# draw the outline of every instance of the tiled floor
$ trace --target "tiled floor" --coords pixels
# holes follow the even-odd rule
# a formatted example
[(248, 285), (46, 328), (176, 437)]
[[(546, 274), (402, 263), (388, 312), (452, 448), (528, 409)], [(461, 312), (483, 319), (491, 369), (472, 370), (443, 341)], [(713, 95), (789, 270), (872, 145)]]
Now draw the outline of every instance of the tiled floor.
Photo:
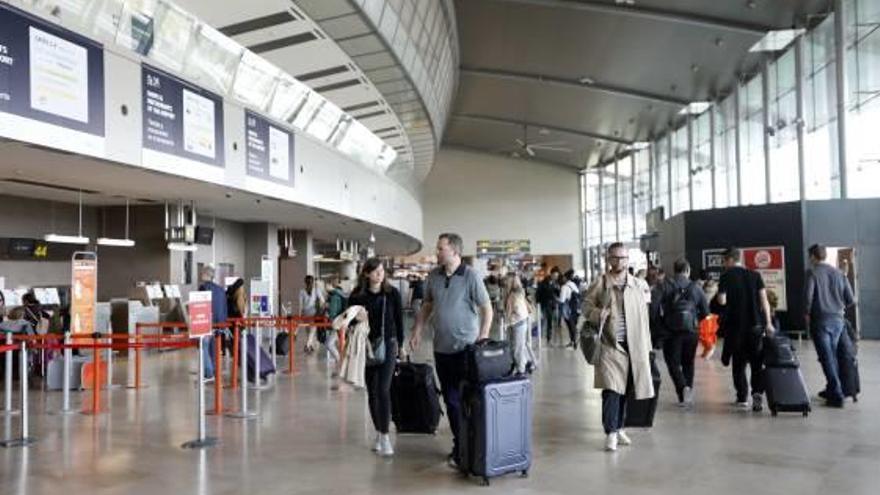
[[(109, 394), (110, 411), (96, 418), (82, 415), (59, 416), (60, 393), (31, 392), (32, 432), (39, 442), (25, 449), (0, 449), (0, 495), (35, 494), (267, 494), (462, 493), (569, 493), (780, 494), (788, 495), (877, 493), (880, 477), (880, 343), (863, 343), (860, 355), (864, 394), (858, 404), (848, 402), (845, 410), (831, 410), (818, 406), (807, 420), (796, 414), (771, 418), (769, 413), (732, 412), (729, 372), (718, 361), (698, 362), (697, 408), (689, 413), (678, 409), (664, 368), (658, 417), (653, 430), (631, 432), (635, 445), (613, 454), (603, 453), (599, 393), (591, 388), (592, 372), (578, 353), (560, 348), (543, 349), (541, 368), (535, 377), (534, 465), (528, 480), (512, 476), (495, 480), (489, 489), (458, 476), (443, 463), (451, 442), (445, 422), (438, 436), (403, 436), (396, 438), (397, 456), (390, 460), (378, 458), (368, 450), (372, 434), (364, 393), (352, 390), (330, 391), (329, 369), (322, 357), (300, 358), (301, 371), (293, 379), (281, 374), (274, 389), (251, 393), (251, 403), (261, 412), (258, 419), (245, 422), (225, 417), (208, 419), (209, 433), (220, 438), (219, 446), (203, 451), (182, 450), (179, 445), (195, 436), (195, 389), (191, 373), (193, 352), (175, 352), (150, 357), (144, 367), (149, 387), (140, 391), (117, 389)], [(822, 383), (821, 374), (810, 346), (801, 349), (804, 372), (814, 392)], [(5, 434), (17, 430), (17, 417), (1, 419)], [(125, 381), (125, 365), (119, 362), (117, 380)], [(75, 393), (74, 405), (88, 395)]]

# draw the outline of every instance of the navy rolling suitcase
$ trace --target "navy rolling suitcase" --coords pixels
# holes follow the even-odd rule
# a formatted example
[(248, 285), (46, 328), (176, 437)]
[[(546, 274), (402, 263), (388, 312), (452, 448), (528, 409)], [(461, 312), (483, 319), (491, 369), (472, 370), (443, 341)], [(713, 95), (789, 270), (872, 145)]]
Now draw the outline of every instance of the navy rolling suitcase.
[(254, 376), (254, 371), (256, 363), (256, 352), (260, 351), (260, 378), (264, 380), (271, 374), (276, 373), (272, 358), (262, 347), (258, 347), (255, 337), (251, 334), (247, 334), (248, 343), (247, 341), (247, 362), (248, 380), (255, 383)]
[(837, 348), (837, 357), (839, 372), (839, 377), (844, 397), (852, 397), (854, 402), (858, 402), (858, 396), (861, 392), (858, 365), (857, 352), (850, 334), (846, 333), (842, 335)]
[(485, 485), (489, 485), (489, 479), (509, 473), (518, 472), (525, 478), (531, 466), (532, 385), (527, 377), (501, 380), (474, 386), (465, 385), (463, 392), (463, 411), (460, 425), (459, 444), (460, 462), (459, 467), (463, 474), (481, 477)]

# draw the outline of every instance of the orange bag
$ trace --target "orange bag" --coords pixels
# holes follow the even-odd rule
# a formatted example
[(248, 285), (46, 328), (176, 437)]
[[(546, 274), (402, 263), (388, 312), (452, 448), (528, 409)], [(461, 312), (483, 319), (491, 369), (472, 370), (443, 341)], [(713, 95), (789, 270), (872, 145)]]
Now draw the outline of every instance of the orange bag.
[(699, 341), (706, 350), (714, 347), (717, 341), (717, 333), (719, 328), (718, 315), (714, 314), (710, 314), (699, 323)]

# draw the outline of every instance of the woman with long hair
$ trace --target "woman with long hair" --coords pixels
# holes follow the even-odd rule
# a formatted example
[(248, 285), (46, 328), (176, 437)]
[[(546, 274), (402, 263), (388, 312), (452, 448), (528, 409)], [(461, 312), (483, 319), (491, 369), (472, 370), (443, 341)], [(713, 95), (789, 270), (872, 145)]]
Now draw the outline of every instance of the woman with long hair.
[(533, 370), (535, 365), (535, 358), (530, 347), (529, 330), (530, 315), (533, 311), (526, 298), (526, 294), (520, 279), (516, 273), (510, 272), (504, 280), (504, 291), (505, 295), (504, 312), (509, 330), (509, 334), (513, 345), (514, 359), (517, 371), (520, 374)]
[(366, 308), (370, 330), (367, 343), (374, 348), (384, 339), (385, 358), (382, 363), (366, 366), (365, 375), (370, 413), (376, 432), (376, 438), (373, 450), (383, 456), (392, 456), (394, 452), (388, 433), (391, 419), (391, 383), (399, 347), (404, 337), (401, 296), (398, 290), (388, 283), (382, 262), (377, 258), (369, 258), (362, 267), (358, 280), (358, 284), (349, 298), (348, 306), (358, 305)]

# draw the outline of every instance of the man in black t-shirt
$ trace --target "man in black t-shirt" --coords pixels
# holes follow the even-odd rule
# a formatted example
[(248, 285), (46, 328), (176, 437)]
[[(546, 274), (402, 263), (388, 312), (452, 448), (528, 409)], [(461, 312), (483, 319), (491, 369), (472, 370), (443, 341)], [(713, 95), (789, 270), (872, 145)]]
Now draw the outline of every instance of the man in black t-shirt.
[[(741, 264), (741, 252), (733, 247), (724, 253), (725, 272), (721, 276), (717, 301), (725, 308), (721, 319), (725, 338), (722, 359), (722, 363), (726, 366), (732, 362), (732, 372), (736, 396), (736, 406), (742, 409), (748, 409), (749, 386), (751, 386), (752, 410), (756, 412), (763, 410), (763, 392), (761, 344), (762, 336), (770, 334), (774, 331), (769, 304), (763, 280), (759, 273), (744, 268)], [(745, 369), (748, 364), (750, 371), (750, 380), (746, 379)]]

